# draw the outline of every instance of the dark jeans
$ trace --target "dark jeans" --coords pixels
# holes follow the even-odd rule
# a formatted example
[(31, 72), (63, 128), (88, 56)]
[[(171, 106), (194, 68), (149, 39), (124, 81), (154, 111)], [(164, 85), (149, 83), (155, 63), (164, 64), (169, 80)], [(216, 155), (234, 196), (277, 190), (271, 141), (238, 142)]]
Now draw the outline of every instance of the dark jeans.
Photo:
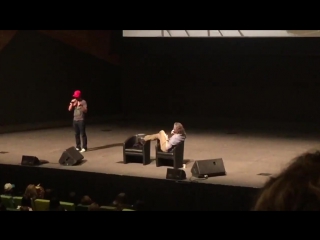
[(81, 149), (81, 145), (80, 136), (81, 134), (82, 140), (82, 148), (86, 149), (87, 151), (87, 141), (86, 128), (84, 119), (79, 121), (73, 121), (73, 125), (75, 132), (76, 148)]

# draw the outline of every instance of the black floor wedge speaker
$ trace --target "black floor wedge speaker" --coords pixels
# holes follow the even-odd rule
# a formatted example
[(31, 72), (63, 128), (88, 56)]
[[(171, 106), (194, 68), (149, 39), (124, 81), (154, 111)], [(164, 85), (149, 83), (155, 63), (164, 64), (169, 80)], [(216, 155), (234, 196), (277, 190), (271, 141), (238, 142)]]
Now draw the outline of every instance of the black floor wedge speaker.
[(191, 169), (192, 176), (195, 177), (200, 178), (204, 178), (218, 176), (222, 176), (226, 175), (226, 173), (224, 165), (222, 158), (217, 159), (203, 160), (195, 161)]
[(186, 178), (186, 174), (184, 170), (180, 169), (172, 169), (168, 168), (167, 170), (166, 179), (177, 180), (185, 180)]
[(22, 156), (21, 165), (28, 166), (36, 166), (40, 165), (40, 161), (37, 157), (33, 156), (22, 155), (24, 156)]
[(71, 166), (80, 164), (84, 157), (75, 147), (71, 147), (67, 149), (62, 153), (62, 154), (59, 160), (59, 163), (62, 165), (67, 166)]

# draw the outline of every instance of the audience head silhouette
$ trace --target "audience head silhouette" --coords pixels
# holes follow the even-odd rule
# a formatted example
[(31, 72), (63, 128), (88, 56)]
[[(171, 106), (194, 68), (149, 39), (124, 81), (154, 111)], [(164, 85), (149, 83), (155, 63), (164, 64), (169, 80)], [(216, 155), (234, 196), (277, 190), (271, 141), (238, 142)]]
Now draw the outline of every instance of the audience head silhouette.
[(33, 184), (29, 184), (26, 189), (25, 192), (25, 194), (24, 194), (27, 198), (36, 199), (37, 197), (37, 190), (35, 185)]
[(270, 178), (262, 189), (260, 193), (253, 209), (255, 211), (320, 211), (320, 151), (314, 152), (307, 152), (293, 159), (289, 166), (285, 169), (277, 176)]
[(49, 210), (52, 211), (62, 211), (61, 209), (60, 200), (56, 197), (52, 197), (50, 200), (49, 206)]
[(27, 197), (28, 196), (23, 196), (21, 202), (21, 206), (24, 207), (32, 207), (32, 202), (31, 198)]
[(91, 205), (93, 202), (91, 198), (87, 195), (83, 196), (80, 202), (82, 205)]
[(100, 207), (97, 203), (93, 203), (88, 207), (88, 211), (101, 211), (100, 208)]

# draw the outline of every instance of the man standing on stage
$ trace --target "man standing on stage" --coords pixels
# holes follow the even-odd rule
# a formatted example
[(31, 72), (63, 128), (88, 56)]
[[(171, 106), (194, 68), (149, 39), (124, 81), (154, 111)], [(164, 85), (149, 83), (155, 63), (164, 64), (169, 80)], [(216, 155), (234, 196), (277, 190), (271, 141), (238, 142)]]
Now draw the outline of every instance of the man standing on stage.
[[(81, 152), (83, 152), (87, 151), (87, 139), (86, 130), (85, 119), (85, 115), (87, 112), (87, 103), (81, 96), (81, 92), (80, 90), (76, 90), (73, 95), (74, 99), (70, 102), (68, 109), (70, 111), (74, 110), (74, 112), (73, 127), (75, 131), (76, 149)], [(81, 147), (80, 134), (82, 138), (82, 149)]]

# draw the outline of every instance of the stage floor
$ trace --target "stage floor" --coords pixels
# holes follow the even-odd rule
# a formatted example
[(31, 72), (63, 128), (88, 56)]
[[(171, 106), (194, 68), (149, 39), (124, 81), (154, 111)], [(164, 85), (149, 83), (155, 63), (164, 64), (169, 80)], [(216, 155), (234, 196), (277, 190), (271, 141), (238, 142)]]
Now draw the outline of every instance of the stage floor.
[[(292, 158), (305, 151), (319, 147), (320, 140), (319, 136), (308, 134), (296, 134), (280, 133), (276, 134), (256, 133), (252, 131), (222, 130), (196, 130), (188, 129), (188, 135), (185, 145), (185, 160), (189, 160), (185, 168), (188, 180), (197, 181), (204, 183), (251, 187), (260, 188), (271, 175), (276, 174), (289, 163)], [(123, 164), (122, 144), (129, 136), (139, 133), (155, 133), (162, 129), (156, 126), (150, 127), (126, 124), (122, 122), (96, 125), (88, 125), (87, 130), (89, 151), (84, 153), (85, 160), (83, 164), (76, 166), (61, 166), (58, 161), (63, 151), (74, 145), (74, 133), (71, 127), (56, 128), (40, 130), (0, 134), (0, 164), (20, 165), (22, 155), (31, 155), (50, 162), (39, 166), (41, 168), (49, 168), (96, 172), (110, 174), (135, 176), (151, 178), (165, 179), (167, 167), (156, 167), (154, 161), (149, 165), (145, 166), (137, 163)], [(214, 177), (204, 180), (192, 179), (190, 170), (195, 160), (215, 159), (222, 158), (227, 172), (227, 176)], [(155, 155), (154, 150), (155, 142), (151, 144), (151, 155), (153, 160)], [(172, 129), (163, 129), (168, 132)], [(269, 176), (260, 175), (264, 173)]]

